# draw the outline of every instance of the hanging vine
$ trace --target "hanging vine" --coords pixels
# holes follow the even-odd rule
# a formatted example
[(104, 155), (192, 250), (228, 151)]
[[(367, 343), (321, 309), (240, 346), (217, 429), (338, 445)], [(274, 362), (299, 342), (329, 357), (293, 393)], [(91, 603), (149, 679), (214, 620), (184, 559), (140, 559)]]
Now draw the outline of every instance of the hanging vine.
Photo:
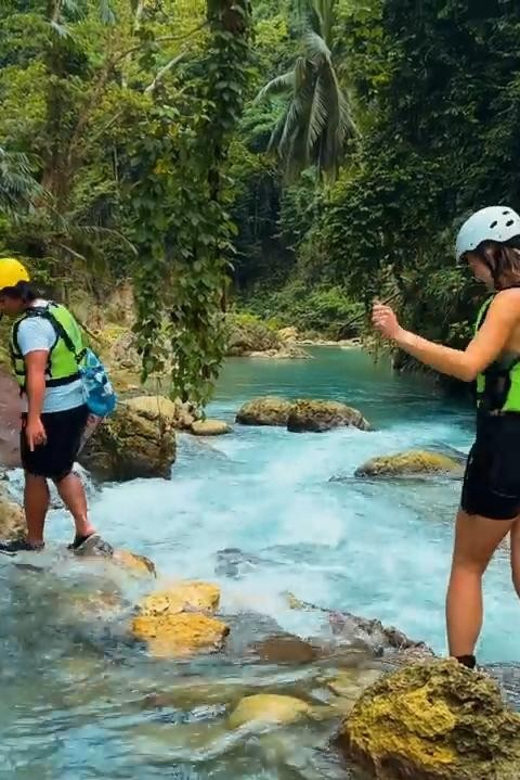
[(170, 370), (172, 395), (203, 404), (209, 399), (225, 353), (225, 339), (223, 303), (236, 230), (228, 212), (232, 193), (231, 184), (225, 172), (230, 137), (241, 115), (247, 79), (250, 13), (247, 0), (207, 0), (207, 41), (203, 63), (191, 63), (176, 87), (159, 85), (153, 94), (153, 104), (147, 116), (143, 118), (139, 141), (129, 153), (130, 193), (134, 240), (140, 254), (134, 277), (138, 319), (135, 327), (145, 376)]

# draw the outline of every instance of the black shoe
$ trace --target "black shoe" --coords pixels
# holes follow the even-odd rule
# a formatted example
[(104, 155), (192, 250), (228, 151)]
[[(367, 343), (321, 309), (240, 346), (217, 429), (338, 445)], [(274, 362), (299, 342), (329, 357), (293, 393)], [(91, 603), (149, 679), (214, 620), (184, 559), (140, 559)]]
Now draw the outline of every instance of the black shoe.
[(28, 540), (24, 538), (10, 540), (0, 541), (0, 554), (3, 554), (13, 556), (20, 552), (41, 552), (44, 548), (44, 544), (43, 542), (37, 545), (34, 545), (28, 542)]
[(99, 555), (107, 557), (112, 557), (114, 552), (112, 546), (103, 540), (100, 535), (96, 533), (93, 533), (87, 536), (76, 536), (72, 544), (68, 545), (68, 549), (72, 551), (75, 555), (82, 556)]

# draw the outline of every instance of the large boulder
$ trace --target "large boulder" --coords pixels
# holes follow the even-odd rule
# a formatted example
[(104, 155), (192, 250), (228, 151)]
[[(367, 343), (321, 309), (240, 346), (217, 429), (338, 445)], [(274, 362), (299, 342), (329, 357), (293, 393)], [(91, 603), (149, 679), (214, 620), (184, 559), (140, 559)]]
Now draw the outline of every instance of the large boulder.
[(238, 412), (236, 416), (236, 422), (243, 425), (258, 426), (286, 426), (292, 405), (291, 401), (281, 398), (272, 396), (254, 399), (244, 404)]
[(352, 426), (364, 431), (370, 430), (371, 426), (359, 411), (339, 402), (316, 400), (298, 400), (291, 408), (287, 422), (287, 427), (290, 432), (324, 432), (342, 426)]
[(483, 674), (466, 669), (450, 659), (409, 666), (383, 678), (367, 689), (343, 723), (338, 738), (339, 744), (347, 757), (354, 760), (379, 780), (492, 780), (517, 780), (519, 776), (520, 756), (520, 716), (507, 707), (495, 682)]
[(356, 470), (355, 477), (398, 477), (421, 476), (449, 476), (453, 478), (459, 478), (463, 476), (464, 467), (461, 461), (442, 453), (424, 450), (412, 450), (404, 452), (372, 458)]
[(173, 428), (181, 430), (190, 430), (195, 422), (195, 410), (189, 403), (185, 403), (178, 399), (172, 400), (163, 396), (153, 395), (151, 396), (138, 396), (130, 398), (125, 402), (128, 408), (137, 412), (144, 417), (152, 422), (157, 422), (157, 420), (166, 420)]
[(137, 478), (170, 477), (171, 466), (175, 459), (176, 451), (176, 443), (173, 418), (163, 411), (168, 408), (168, 399), (154, 398), (133, 398), (119, 403), (116, 412), (97, 428), (93, 435), (87, 442), (79, 457), (79, 462), (99, 480), (125, 481)]

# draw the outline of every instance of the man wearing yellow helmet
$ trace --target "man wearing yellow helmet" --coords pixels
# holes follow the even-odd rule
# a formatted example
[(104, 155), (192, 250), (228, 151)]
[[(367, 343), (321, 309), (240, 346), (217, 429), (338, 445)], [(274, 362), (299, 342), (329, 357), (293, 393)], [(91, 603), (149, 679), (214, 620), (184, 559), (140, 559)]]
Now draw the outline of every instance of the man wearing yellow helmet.
[(44, 524), (50, 501), (48, 478), (54, 482), (62, 499), (74, 518), (76, 534), (70, 549), (81, 554), (96, 550), (111, 553), (111, 548), (102, 541), (89, 521), (85, 492), (80, 479), (72, 470), (79, 451), (89, 412), (84, 400), (77, 359), (82, 348), (82, 333), (72, 314), (64, 307), (40, 297), (31, 282), (26, 268), (15, 258), (0, 258), (0, 311), (14, 320), (10, 343), (11, 361), (23, 404), (20, 444), (22, 464), (25, 472), (24, 502), (27, 526), (27, 538), (0, 542), (0, 553), (11, 554), (21, 551), (37, 551), (43, 548)]

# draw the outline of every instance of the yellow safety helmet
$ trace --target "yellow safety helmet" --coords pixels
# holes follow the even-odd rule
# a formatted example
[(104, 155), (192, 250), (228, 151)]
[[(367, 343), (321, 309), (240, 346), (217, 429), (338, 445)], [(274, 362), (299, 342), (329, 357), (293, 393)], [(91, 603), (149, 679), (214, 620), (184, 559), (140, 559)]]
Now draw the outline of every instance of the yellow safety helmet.
[(0, 290), (1, 290), (7, 287), (14, 287), (19, 281), (29, 281), (30, 277), (28, 271), (21, 262), (14, 258), (0, 258)]

